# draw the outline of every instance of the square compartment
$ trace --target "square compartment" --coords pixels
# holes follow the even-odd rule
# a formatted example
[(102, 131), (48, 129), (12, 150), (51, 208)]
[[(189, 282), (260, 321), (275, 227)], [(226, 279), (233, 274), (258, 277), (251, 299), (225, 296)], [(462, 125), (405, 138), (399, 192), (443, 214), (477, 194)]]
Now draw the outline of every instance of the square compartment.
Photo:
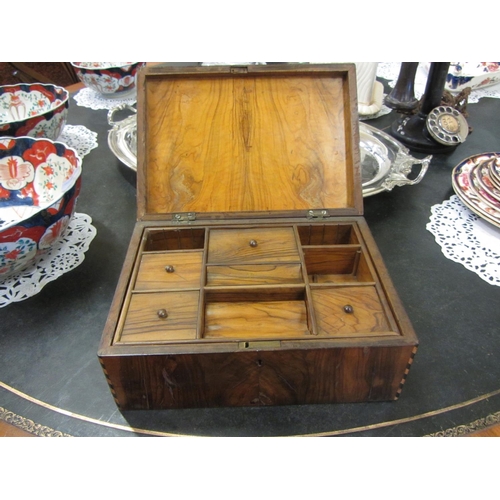
[(361, 282), (373, 282), (373, 277), (370, 271), (364, 254), (358, 245), (344, 245), (346, 246), (324, 247), (304, 247), (304, 258), (307, 275), (311, 284), (330, 283)]
[(352, 224), (316, 224), (314, 225), (300, 225), (297, 227), (301, 245), (305, 246), (310, 245), (331, 245), (354, 244), (360, 244), (354, 230)]

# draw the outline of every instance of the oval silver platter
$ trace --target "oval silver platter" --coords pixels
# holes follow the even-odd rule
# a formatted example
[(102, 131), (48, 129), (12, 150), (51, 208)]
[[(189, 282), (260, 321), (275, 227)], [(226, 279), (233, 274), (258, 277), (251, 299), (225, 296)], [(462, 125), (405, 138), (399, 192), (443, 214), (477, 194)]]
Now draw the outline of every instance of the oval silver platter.
[[(414, 185), (422, 180), (428, 168), (432, 155), (420, 160), (409, 155), (409, 150), (398, 141), (386, 133), (360, 121), (359, 125), (363, 196), (368, 197), (386, 191), (391, 191), (395, 186)], [(136, 154), (137, 140), (137, 121), (134, 108), (124, 105), (110, 110), (108, 114), (108, 122), (112, 127), (108, 134), (108, 145), (115, 156), (125, 165), (135, 171), (137, 170), (137, 158)], [(113, 121), (115, 113), (126, 108), (130, 109), (134, 114), (118, 122)], [(420, 169), (417, 175), (412, 179), (408, 177), (415, 167)]]

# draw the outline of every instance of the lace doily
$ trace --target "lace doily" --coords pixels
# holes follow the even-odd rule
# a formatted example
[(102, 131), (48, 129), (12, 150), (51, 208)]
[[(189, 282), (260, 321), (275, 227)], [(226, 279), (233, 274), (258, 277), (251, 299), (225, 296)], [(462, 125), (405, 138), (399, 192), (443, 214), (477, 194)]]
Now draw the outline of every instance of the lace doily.
[(0, 278), (0, 308), (4, 307), (13, 302), (19, 302), (35, 295), (40, 292), (45, 285), (77, 267), (83, 262), (85, 253), (97, 233), (95, 227), (91, 225), (92, 220), (90, 215), (75, 213), (69, 224), (63, 237), (45, 253), (40, 255), (31, 267), (5, 278)]
[(80, 90), (74, 97), (77, 105), (89, 108), (96, 110), (105, 109), (109, 110), (123, 104), (124, 105), (133, 105), (136, 101), (136, 95), (134, 94), (120, 98), (107, 98), (89, 88), (85, 87)]
[[(396, 63), (379, 62), (377, 69), (377, 76), (389, 80), (390, 87), (394, 87), (398, 78), (401, 65), (400, 61)], [(416, 73), (414, 85), (414, 91), (416, 99), (420, 99), (424, 93), (427, 80), (429, 65), (424, 63), (420, 63)], [(500, 98), (500, 84), (472, 90), (467, 101), (469, 103), (477, 103), (482, 97)]]
[(475, 273), (485, 281), (493, 285), (500, 286), (500, 229), (478, 217), (465, 206), (457, 196), (453, 195), (450, 199), (439, 205), (434, 205), (431, 209), (430, 221), (425, 227), (433, 234), (443, 253), (447, 258), (461, 264), (469, 270)]
[(98, 147), (97, 137), (97, 133), (91, 131), (84, 126), (80, 125), (75, 126), (66, 124), (61, 134), (57, 140), (76, 150), (80, 157), (82, 158), (86, 155), (93, 149)]

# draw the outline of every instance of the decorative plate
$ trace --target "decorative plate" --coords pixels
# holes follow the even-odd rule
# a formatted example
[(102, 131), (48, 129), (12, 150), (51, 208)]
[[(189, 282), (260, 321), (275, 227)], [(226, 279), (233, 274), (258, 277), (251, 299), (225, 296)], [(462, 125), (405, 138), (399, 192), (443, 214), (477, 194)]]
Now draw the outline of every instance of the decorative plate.
[(467, 207), (477, 215), (500, 228), (500, 210), (490, 205), (474, 185), (475, 179), (472, 178), (471, 173), (474, 169), (492, 159), (497, 159), (499, 153), (485, 153), (472, 156), (464, 160), (453, 169), (452, 176), (452, 185), (454, 190), (457, 195)]

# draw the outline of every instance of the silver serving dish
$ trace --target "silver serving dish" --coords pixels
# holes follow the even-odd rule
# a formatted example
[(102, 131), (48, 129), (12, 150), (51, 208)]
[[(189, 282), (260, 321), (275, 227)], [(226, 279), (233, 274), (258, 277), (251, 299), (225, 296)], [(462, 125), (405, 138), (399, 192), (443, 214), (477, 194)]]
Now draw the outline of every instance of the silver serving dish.
[[(386, 191), (391, 191), (395, 186), (413, 185), (419, 183), (423, 178), (428, 168), (432, 155), (422, 159), (416, 159), (409, 154), (409, 150), (398, 141), (386, 133), (360, 121), (360, 152), (361, 156), (363, 196), (368, 197)], [(108, 135), (108, 145), (117, 158), (128, 167), (137, 171), (137, 126), (136, 109), (127, 105), (122, 105), (112, 109), (108, 113), (108, 123), (112, 127)], [(118, 122), (113, 121), (115, 113), (125, 109), (133, 111), (132, 115)], [(420, 171), (412, 180), (408, 177), (415, 166), (420, 166)]]

